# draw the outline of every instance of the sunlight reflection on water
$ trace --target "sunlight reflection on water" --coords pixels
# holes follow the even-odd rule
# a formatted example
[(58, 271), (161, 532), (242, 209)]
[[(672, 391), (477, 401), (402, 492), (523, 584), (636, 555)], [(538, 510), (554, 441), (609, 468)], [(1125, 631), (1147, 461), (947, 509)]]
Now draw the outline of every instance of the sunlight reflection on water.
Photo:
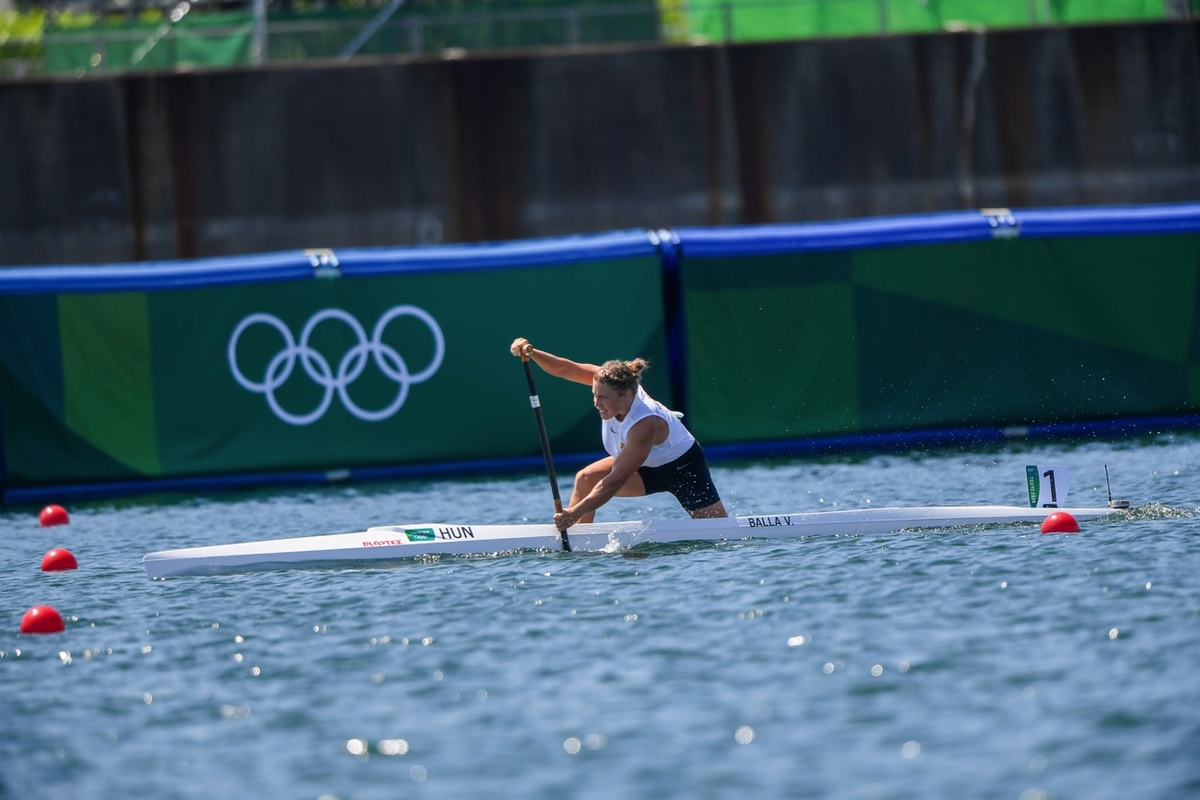
[[(1166, 435), (1125, 443), (1020, 444), (979, 453), (940, 452), (713, 465), (716, 480), (734, 512), (925, 504), (1024, 503), (1024, 466), (1041, 462), (1071, 465), (1076, 501), (1107, 500), (1103, 466), (1135, 508), (1121, 518), (1084, 525), (1081, 534), (1042, 536), (1036, 526), (1003, 526), (897, 535), (647, 546), (635, 555), (543, 553), (435, 559), (380, 569), (327, 569), (149, 581), (138, 560), (150, 549), (333, 532), (412, 520), (544, 521), (553, 512), (544, 475), (433, 481), (81, 505), (51, 540), (21, 510), (0, 510), (2, 597), (15, 616), (36, 601), (63, 610), (67, 631), (47, 638), (0, 632), (0, 796), (176, 797), (349, 798), (521, 796), (535, 798), (800, 797), (1178, 797), (1200, 782), (1193, 709), (1199, 708), (1197, 610), (1200, 438)], [(677, 518), (679, 508), (654, 498), (614, 501), (609, 519)], [(81, 561), (75, 574), (41, 573), (36, 566), (49, 546), (69, 546)]]

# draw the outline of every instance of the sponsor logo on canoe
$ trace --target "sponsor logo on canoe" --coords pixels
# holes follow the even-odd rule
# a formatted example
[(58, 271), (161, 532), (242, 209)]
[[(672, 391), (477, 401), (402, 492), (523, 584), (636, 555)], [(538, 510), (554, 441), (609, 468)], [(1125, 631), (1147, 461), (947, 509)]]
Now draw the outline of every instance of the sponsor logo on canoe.
[(763, 527), (790, 526), (793, 524), (791, 515), (787, 516), (775, 516), (753, 517), (748, 518), (749, 527)]
[(440, 527), (405, 528), (403, 532), (405, 538), (401, 539), (369, 540), (363, 541), (362, 545), (366, 547), (376, 547), (402, 545), (414, 542), (432, 542), (438, 540), (454, 540), (475, 539), (476, 535), (470, 526), (444, 526)]
[(418, 528), (416, 529), (405, 529), (404, 533), (408, 540), (414, 542), (423, 542), (434, 541), (436, 536), (432, 528)]

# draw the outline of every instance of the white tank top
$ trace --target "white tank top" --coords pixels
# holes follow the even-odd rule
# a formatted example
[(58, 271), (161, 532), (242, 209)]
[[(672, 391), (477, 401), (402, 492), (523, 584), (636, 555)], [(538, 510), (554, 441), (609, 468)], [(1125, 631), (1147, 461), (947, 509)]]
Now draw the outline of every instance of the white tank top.
[(696, 443), (694, 438), (675, 414), (665, 406), (648, 395), (639, 384), (631, 409), (622, 422), (615, 419), (602, 420), (602, 439), (606, 452), (615, 458), (625, 446), (627, 432), (638, 421), (647, 417), (656, 416), (666, 421), (668, 426), (668, 438), (661, 444), (653, 446), (643, 466), (658, 467), (670, 463), (686, 453)]

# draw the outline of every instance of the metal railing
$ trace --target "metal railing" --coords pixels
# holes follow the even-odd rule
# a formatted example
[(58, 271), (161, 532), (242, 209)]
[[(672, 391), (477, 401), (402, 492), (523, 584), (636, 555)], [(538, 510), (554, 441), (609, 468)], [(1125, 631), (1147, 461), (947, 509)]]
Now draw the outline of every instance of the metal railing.
[(387, 55), (420, 55), (455, 50), (499, 50), (540, 47), (576, 47), (605, 44), (660, 41), (659, 10), (653, 5), (634, 6), (600, 6), (565, 9), (525, 10), (500, 13), (473, 13), (450, 16), (408, 16), (387, 21), (378, 27), (367, 42), (355, 42), (361, 24), (344, 23), (318, 25), (296, 22), (272, 25), (268, 33), (268, 53), (271, 60), (320, 57), (344, 57), (353, 44), (354, 56)]
[[(416, 56), (447, 51), (482, 51), (553, 47), (581, 47), (593, 45), (661, 41), (660, 10), (652, 4), (587, 6), (447, 15), (410, 15), (392, 18), (376, 26), (367, 39), (362, 38), (363, 19), (292, 20), (260, 24), (251, 19), (240, 25), (145, 30), (97, 29), (56, 32), (45, 38), (42, 65), (24, 65), (23, 74), (42, 72), (73, 72), (215, 66), (221, 64), (254, 64), (316, 58), (343, 58), (350, 49), (355, 57), (398, 55)], [(215, 57), (199, 61), (188, 58), (205, 52), (204, 42)], [(74, 54), (64, 59), (55, 54), (66, 51)]]
[[(272, 20), (266, 16), (263, 0), (254, 0), (244, 24), (204, 26), (193, 15), (187, 26), (177, 24), (188, 15), (188, 2), (178, 3), (160, 25), (151, 29), (98, 27), (76, 31), (51, 31), (44, 36), (42, 59), (0, 59), (0, 77), (20, 77), (49, 72), (92, 72), (267, 63), (305, 59), (450, 53), (555, 47), (578, 48), (596, 45), (657, 42), (725, 42), (904, 33), (943, 29), (981, 30), (992, 26), (985, 20), (939, 20), (929, 8), (928, 0), (685, 0), (537, 8), (451, 14), (416, 13), (396, 1), (372, 17)], [(1129, 19), (1061, 19), (1052, 0), (1009, 0), (1007, 17), (995, 15), (995, 0), (988, 2), (1001, 27), (1161, 19), (1192, 19), (1200, 17), (1200, 0), (1164, 0), (1159, 14), (1134, 14), (1146, 5), (1132, 0), (1114, 0), (1110, 8), (1131, 10)]]

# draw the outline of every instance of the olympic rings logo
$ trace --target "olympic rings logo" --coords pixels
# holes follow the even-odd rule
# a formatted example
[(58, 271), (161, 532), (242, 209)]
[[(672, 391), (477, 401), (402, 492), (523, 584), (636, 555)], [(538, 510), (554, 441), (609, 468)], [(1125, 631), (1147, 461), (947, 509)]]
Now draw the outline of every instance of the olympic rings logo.
[[(287, 325), (273, 315), (261, 312), (247, 315), (236, 327), (229, 341), (228, 358), (233, 377), (244, 389), (265, 395), (268, 405), (278, 418), (291, 425), (304, 426), (315, 422), (326, 413), (336, 392), (345, 408), (358, 419), (374, 423), (391, 417), (404, 405), (412, 385), (424, 382), (434, 375), (442, 364), (445, 351), (444, 335), (436, 320), (424, 310), (411, 305), (400, 305), (387, 310), (376, 323), (370, 339), (357, 319), (341, 309), (329, 308), (317, 312), (304, 324), (298, 343)], [(382, 341), (383, 332), (391, 321), (402, 316), (411, 316), (423, 322), (429, 329), (434, 339), (435, 351), (430, 363), (420, 371), (412, 372), (397, 350)], [(250, 326), (264, 324), (278, 331), (283, 340), (284, 347), (270, 359), (261, 380), (251, 380), (240, 369), (237, 358), (237, 348), (240, 337)], [(369, 355), (383, 374), (398, 385), (397, 396), (384, 408), (372, 411), (360, 408), (349, 395), (348, 387), (365, 371)], [(310, 379), (325, 390), (316, 408), (306, 414), (293, 414), (280, 405), (275, 393), (292, 374), (298, 362)], [(358, 341), (340, 359), (335, 373), (329, 360), (309, 344), (313, 331), (326, 320), (340, 321), (350, 328)]]

